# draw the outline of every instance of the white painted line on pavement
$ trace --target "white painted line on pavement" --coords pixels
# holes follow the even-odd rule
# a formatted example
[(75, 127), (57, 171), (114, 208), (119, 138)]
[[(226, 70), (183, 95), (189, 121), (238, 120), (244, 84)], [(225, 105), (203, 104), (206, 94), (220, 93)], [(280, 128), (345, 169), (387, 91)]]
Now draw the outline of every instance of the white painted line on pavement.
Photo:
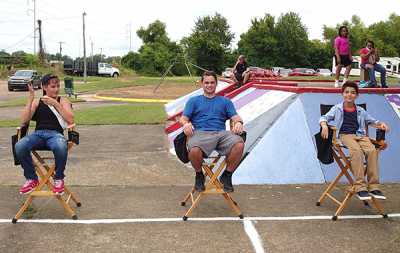
[[(19, 219), (18, 222), (25, 223), (41, 223), (64, 224), (101, 224), (124, 223), (137, 223), (160, 222), (183, 222), (182, 218), (133, 218), (131, 219), (89, 219), (83, 220), (61, 219)], [(332, 216), (323, 215), (325, 216), (291, 216), (281, 217), (277, 216), (265, 217), (245, 217), (244, 220), (255, 221), (282, 221), (305, 220), (331, 220)], [(185, 222), (192, 221), (244, 221), (237, 217), (205, 217), (203, 218), (190, 218)], [(339, 220), (344, 219), (383, 219), (381, 215), (345, 215), (337, 217)], [(389, 218), (400, 218), (400, 213), (391, 213), (393, 214), (388, 214)], [(10, 223), (12, 219), (0, 219), (0, 223)]]
[(244, 227), (244, 229), (252, 244), (256, 253), (265, 253), (264, 249), (260, 236), (251, 220), (246, 219), (246, 220), (243, 221)]

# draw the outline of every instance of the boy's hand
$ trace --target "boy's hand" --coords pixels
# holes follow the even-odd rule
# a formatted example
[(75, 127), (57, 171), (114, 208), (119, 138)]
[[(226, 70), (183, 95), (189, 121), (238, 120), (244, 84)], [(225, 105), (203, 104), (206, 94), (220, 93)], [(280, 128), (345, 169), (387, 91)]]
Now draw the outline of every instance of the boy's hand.
[(377, 124), (377, 128), (383, 130), (387, 132), (390, 130), (388, 125), (387, 125), (383, 122), (381, 122)]
[(321, 136), (323, 139), (327, 139), (329, 134), (329, 130), (327, 125), (322, 125)]

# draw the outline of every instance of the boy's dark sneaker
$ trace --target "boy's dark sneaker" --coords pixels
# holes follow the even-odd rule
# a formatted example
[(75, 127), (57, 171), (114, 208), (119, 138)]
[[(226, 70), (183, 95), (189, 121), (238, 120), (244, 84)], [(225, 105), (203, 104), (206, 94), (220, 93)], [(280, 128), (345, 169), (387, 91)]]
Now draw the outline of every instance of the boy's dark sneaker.
[(205, 179), (204, 174), (200, 173), (196, 173), (195, 180), (195, 185), (194, 187), (197, 192), (203, 192), (205, 190), (205, 186), (204, 185)]
[(370, 190), (369, 195), (377, 199), (385, 200), (386, 198), (383, 193), (379, 190), (373, 190), (375, 191), (371, 191)]
[(359, 191), (361, 192), (357, 192), (357, 194), (356, 194), (359, 199), (363, 201), (366, 200), (371, 200), (371, 196), (369, 195), (368, 191)]
[(390, 88), (386, 85), (382, 85), (381, 88)]
[(223, 184), (223, 188), (225, 192), (233, 192), (234, 190), (232, 183), (232, 179), (231, 175), (226, 175), (228, 174), (224, 172), (220, 177), (219, 179), (222, 184)]

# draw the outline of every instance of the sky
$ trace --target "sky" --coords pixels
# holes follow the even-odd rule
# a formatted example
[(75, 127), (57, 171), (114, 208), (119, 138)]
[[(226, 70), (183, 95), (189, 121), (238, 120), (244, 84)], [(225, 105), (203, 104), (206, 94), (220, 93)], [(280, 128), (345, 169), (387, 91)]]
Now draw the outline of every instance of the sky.
[[(131, 48), (134, 52), (140, 47), (141, 41), (136, 35), (137, 30), (158, 19), (166, 24), (167, 33), (172, 40), (177, 41), (190, 34), (198, 17), (219, 13), (227, 19), (235, 38), (232, 46), (236, 47), (242, 33), (246, 32), (250, 26), (252, 18), (261, 17), (268, 13), (278, 18), (282, 14), (292, 11), (299, 14), (303, 23), (307, 27), (309, 39), (322, 39), (322, 25), (335, 26), (345, 20), (350, 20), (352, 15), (358, 15), (366, 25), (387, 19), (392, 12), (400, 16), (400, 0), (365, 0), (361, 1), (341, 0), (329, 1), (305, 0), (301, 1), (289, 0), (281, 0), (277, 1), (263, 0), (230, 1), (224, 0), (147, 0), (143, 1), (115, 0), (110, 1), (96, 0), (36, 0), (36, 18), (42, 20), (42, 31), (44, 44), (46, 52), (54, 54), (58, 52), (62, 41), (62, 53), (74, 57), (83, 56), (82, 13), (86, 11), (86, 49), (87, 55), (91, 55), (93, 43), (93, 54), (103, 53), (108, 56), (124, 56)], [(0, 49), (9, 52), (21, 50), (32, 53), (34, 44), (33, 33), (33, 0), (0, 0)]]

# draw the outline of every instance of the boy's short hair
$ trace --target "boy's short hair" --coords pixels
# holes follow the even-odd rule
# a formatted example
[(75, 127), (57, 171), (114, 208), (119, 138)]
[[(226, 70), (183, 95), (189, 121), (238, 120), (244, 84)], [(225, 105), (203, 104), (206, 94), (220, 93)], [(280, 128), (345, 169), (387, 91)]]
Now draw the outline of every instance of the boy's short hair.
[(203, 73), (201, 77), (201, 82), (203, 82), (205, 76), (213, 76), (216, 82), (218, 81), (216, 73), (213, 71), (207, 71), (203, 72)]
[(357, 96), (359, 93), (359, 88), (357, 84), (357, 83), (350, 81), (346, 81), (342, 86), (342, 94), (346, 88), (349, 87), (353, 88), (355, 89)]

